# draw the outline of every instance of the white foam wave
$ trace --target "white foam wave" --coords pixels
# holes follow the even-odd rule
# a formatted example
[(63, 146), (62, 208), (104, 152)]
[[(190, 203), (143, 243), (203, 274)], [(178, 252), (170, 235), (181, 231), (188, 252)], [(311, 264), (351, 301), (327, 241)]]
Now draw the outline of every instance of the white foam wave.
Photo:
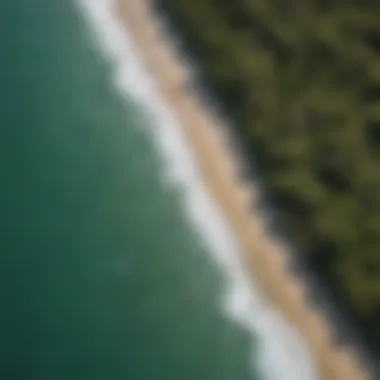
[(265, 378), (273, 380), (317, 380), (316, 371), (306, 346), (295, 329), (288, 325), (280, 315), (272, 309), (263, 296), (253, 287), (248, 285), (247, 277), (239, 260), (239, 249), (238, 244), (226, 220), (203, 184), (198, 168), (181, 131), (181, 126), (156, 90), (154, 79), (144, 66), (133, 40), (126, 30), (115, 17), (115, 7), (114, 0), (76, 0), (85, 18), (89, 22), (103, 52), (109, 59), (114, 71), (113, 80), (116, 88), (125, 96), (133, 95), (137, 100), (149, 106), (150, 116), (154, 121), (154, 127), (151, 131), (167, 166), (166, 180), (180, 184), (184, 190), (187, 210), (199, 231), (209, 244), (217, 262), (226, 269), (226, 275), (230, 280), (230, 287), (223, 306), (226, 313), (236, 321), (248, 328), (258, 338), (260, 346), (258, 354), (259, 360), (254, 364), (262, 369)]

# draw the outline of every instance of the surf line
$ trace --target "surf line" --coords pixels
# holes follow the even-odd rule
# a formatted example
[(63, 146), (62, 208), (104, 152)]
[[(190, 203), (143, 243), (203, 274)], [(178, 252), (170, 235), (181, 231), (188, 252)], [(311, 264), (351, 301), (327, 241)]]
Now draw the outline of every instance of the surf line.
[(254, 365), (261, 369), (264, 378), (272, 380), (318, 380), (314, 364), (310, 357), (306, 346), (296, 329), (286, 323), (283, 317), (271, 307), (267, 301), (248, 280), (239, 257), (239, 245), (226, 219), (205, 187), (195, 159), (190, 150), (182, 131), (181, 125), (170, 108), (160, 96), (153, 77), (145, 66), (136, 44), (126, 28), (117, 17), (115, 0), (77, 0), (77, 4), (85, 20), (89, 25), (98, 47), (109, 62), (113, 73), (112, 79), (116, 90), (124, 97), (131, 97), (150, 111), (146, 118), (152, 128), (149, 132), (163, 158), (166, 171), (165, 178), (172, 186), (180, 186), (183, 190), (183, 198), (187, 213), (193, 224), (205, 240), (215, 261), (225, 269), (225, 274), (230, 283), (222, 309), (233, 319), (249, 330), (259, 342), (259, 351), (252, 356), (256, 359)]

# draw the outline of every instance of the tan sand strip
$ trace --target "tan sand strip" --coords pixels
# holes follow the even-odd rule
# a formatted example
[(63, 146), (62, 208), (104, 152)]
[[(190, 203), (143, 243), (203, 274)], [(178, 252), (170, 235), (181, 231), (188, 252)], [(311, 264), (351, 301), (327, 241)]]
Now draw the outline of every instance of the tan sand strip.
[(119, 0), (120, 13), (138, 45), (142, 57), (154, 76), (160, 92), (172, 107), (184, 128), (186, 135), (203, 173), (205, 182), (212, 194), (227, 217), (245, 253), (242, 259), (267, 296), (290, 323), (297, 327), (308, 344), (319, 371), (322, 380), (358, 380), (371, 379), (365, 367), (352, 347), (340, 346), (333, 340), (333, 330), (322, 310), (317, 310), (308, 303), (306, 293), (307, 285), (289, 271), (287, 260), (286, 248), (266, 232), (265, 215), (257, 211), (252, 211), (252, 198), (259, 193), (255, 183), (239, 183), (237, 171), (241, 166), (241, 160), (229, 145), (225, 124), (203, 106), (197, 94), (185, 88), (191, 77), (191, 69), (176, 51), (175, 45), (163, 31), (162, 21), (158, 16), (154, 15), (148, 0)]

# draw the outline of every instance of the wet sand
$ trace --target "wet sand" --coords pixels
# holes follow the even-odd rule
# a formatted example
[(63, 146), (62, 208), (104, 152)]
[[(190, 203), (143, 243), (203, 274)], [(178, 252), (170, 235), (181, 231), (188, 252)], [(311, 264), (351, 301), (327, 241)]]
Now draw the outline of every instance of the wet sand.
[(177, 51), (175, 44), (164, 31), (163, 22), (151, 9), (149, 0), (119, 0), (119, 12), (139, 47), (139, 52), (153, 75), (160, 93), (170, 105), (179, 119), (203, 174), (205, 183), (229, 221), (244, 253), (242, 260), (263, 292), (283, 315), (290, 324), (295, 325), (307, 343), (322, 380), (359, 380), (370, 379), (365, 366), (359, 359), (358, 355), (352, 347), (338, 345), (334, 340), (334, 330), (323, 311), (311, 305), (307, 298), (307, 284), (289, 270), (287, 248), (279, 242), (268, 232), (265, 213), (255, 209), (254, 205), (259, 196), (259, 187), (253, 182), (244, 181), (239, 179), (243, 161), (231, 146), (225, 123), (205, 106), (200, 96), (194, 91), (189, 90), (192, 70)]

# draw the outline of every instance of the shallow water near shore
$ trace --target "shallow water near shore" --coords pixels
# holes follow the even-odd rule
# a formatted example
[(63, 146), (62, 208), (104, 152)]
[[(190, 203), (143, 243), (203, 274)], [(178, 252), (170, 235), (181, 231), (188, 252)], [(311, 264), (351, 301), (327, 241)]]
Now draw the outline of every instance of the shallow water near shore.
[[(211, 231), (212, 218), (205, 221), (191, 207), (191, 196), (184, 197), (188, 183), (183, 177), (181, 187), (175, 179), (182, 172), (196, 184), (196, 171), (185, 151), (180, 165), (174, 166), (169, 153), (179, 141), (163, 131), (168, 119), (153, 119), (152, 98), (145, 97), (152, 92), (142, 85), (143, 80), (134, 60), (124, 61), (125, 72), (116, 72), (111, 57), (103, 55), (87, 8), (78, 2), (39, 0), (29, 1), (14, 0), (0, 6), (0, 101), (0, 169), (2, 180), (0, 191), (1, 229), (0, 288), (1, 296), (0, 333), (0, 378), (9, 380), (158, 379), (230, 379), (239, 380), (269, 378), (263, 367), (279, 366), (283, 376), (279, 380), (314, 379), (312, 371), (291, 367), (299, 358), (289, 361), (273, 334), (279, 325), (257, 297), (252, 302), (264, 338), (247, 331), (252, 323), (241, 314), (241, 302), (235, 295), (228, 304), (225, 296), (233, 291), (227, 272), (213, 258), (211, 250), (219, 243), (221, 251), (232, 250), (235, 243), (218, 236), (218, 225)], [(205, 198), (201, 198), (204, 217), (215, 212)], [(118, 34), (113, 34), (113, 53), (118, 50)], [(114, 26), (102, 24), (112, 35)], [(135, 54), (125, 46), (125, 57)], [(158, 105), (158, 116), (166, 112)], [(198, 194), (203, 192), (198, 183)]]

